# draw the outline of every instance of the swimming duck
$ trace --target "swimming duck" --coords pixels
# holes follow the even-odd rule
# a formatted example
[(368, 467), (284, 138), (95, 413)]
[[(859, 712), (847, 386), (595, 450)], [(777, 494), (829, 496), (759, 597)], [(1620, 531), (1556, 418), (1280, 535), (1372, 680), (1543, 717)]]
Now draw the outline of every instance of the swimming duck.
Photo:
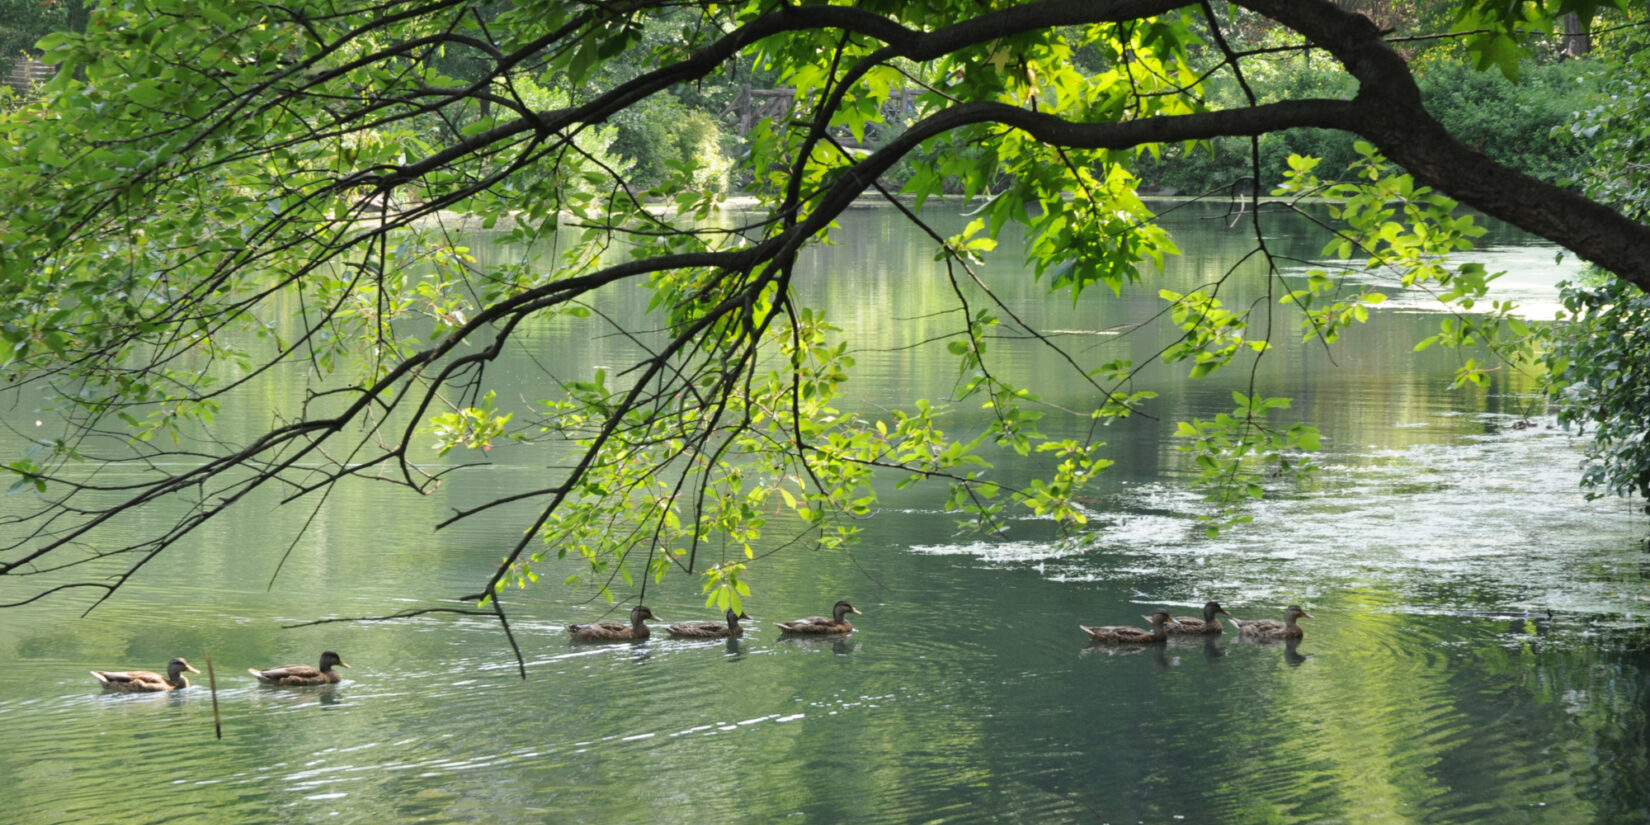
[(1209, 601), (1203, 606), (1203, 618), (1175, 616), (1168, 628), (1169, 634), (1194, 635), (1223, 633), (1223, 627), (1216, 617), (1216, 613), (1230, 615), (1215, 601)]
[(646, 605), (636, 605), (630, 612), (630, 625), (615, 621), (599, 621), (594, 623), (581, 625), (568, 625), (567, 629), (574, 641), (590, 642), (642, 640), (650, 637), (650, 629), (643, 623), (648, 620), (658, 620)]
[(751, 618), (742, 612), (737, 613), (731, 608), (726, 611), (726, 624), (711, 622), (698, 622), (668, 625), (666, 629), (672, 637), (695, 638), (721, 638), (742, 636), (745, 630), (737, 624), (741, 620), (747, 620)]
[(90, 671), (106, 690), (117, 692), (161, 692), (189, 688), (190, 682), (181, 674), (185, 671), (200, 674), (198, 670), (193, 667), (181, 656), (173, 659), (168, 663), (166, 676), (150, 671)]
[(291, 686), (306, 686), (336, 683), (340, 681), (341, 675), (331, 669), (335, 666), (348, 668), (337, 652), (328, 650), (322, 653), (319, 662), (319, 668), (297, 664), (265, 669), (248, 668), (249, 672), (265, 684)]
[(840, 600), (833, 606), (833, 617), (829, 619), (822, 616), (814, 616), (787, 622), (776, 623), (784, 633), (805, 634), (842, 634), (851, 633), (854, 629), (853, 625), (844, 617), (849, 613), (864, 615), (846, 600)]
[(1268, 619), (1244, 621), (1231, 619), (1243, 636), (1268, 639), (1302, 638), (1303, 631), (1296, 622), (1301, 618), (1314, 618), (1297, 605), (1291, 605), (1286, 608), (1283, 622)]
[(1162, 642), (1166, 640), (1168, 632), (1167, 625), (1172, 625), (1176, 620), (1171, 618), (1167, 610), (1159, 609), (1152, 614), (1141, 616), (1151, 624), (1151, 630), (1130, 626), (1079, 626), (1094, 641), (1103, 643), (1122, 644), (1144, 644)]

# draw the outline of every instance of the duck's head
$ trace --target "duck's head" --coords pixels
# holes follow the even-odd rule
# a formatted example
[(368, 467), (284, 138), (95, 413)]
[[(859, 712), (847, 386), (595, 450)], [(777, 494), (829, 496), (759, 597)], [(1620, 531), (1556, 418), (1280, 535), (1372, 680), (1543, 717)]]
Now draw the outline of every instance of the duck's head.
[(1290, 605), (1286, 608), (1285, 615), (1285, 619), (1286, 623), (1294, 623), (1297, 619), (1304, 618), (1314, 618), (1308, 614), (1298, 605)]
[(1174, 625), (1178, 623), (1174, 620), (1166, 609), (1159, 609), (1148, 615), (1141, 615), (1154, 629), (1159, 628), (1166, 624)]
[(187, 671), (191, 673), (199, 674), (200, 672), (189, 664), (183, 657), (177, 657), (170, 660), (168, 664), (167, 670), (169, 678), (175, 681), (182, 672)]
[(833, 614), (838, 622), (848, 613), (863, 615), (860, 611), (852, 606), (847, 599), (840, 600), (834, 605)]
[(727, 623), (729, 627), (736, 627), (740, 620), (750, 620), (750, 617), (741, 611), (737, 612), (730, 607), (725, 614)]
[(645, 621), (649, 620), (658, 621), (658, 619), (646, 605), (636, 605), (630, 612), (631, 621), (633, 625), (638, 625)]
[(320, 659), (320, 669), (324, 672), (334, 666), (345, 668), (350, 668), (343, 661), (338, 653), (334, 651), (329, 650), (322, 653)]
[(1209, 601), (1204, 605), (1203, 612), (1205, 622), (1212, 622), (1217, 614), (1225, 614), (1229, 616), (1230, 614), (1222, 608), (1218, 602), (1214, 601)]

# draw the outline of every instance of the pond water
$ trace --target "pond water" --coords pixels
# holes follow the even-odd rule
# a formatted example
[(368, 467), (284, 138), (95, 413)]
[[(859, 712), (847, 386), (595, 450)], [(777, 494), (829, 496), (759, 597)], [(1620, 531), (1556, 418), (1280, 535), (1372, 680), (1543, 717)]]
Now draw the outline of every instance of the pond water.
[[(1418, 302), (1396, 301), (1337, 348), (1280, 345), (1255, 380), (1327, 434), (1320, 476), (1255, 504), (1252, 523), (1207, 540), (1195, 518), (1203, 512), (1170, 436), (1175, 420), (1228, 410), (1247, 369), (1192, 383), (1159, 373), (1150, 412), (1106, 431), (1116, 465), (1093, 494), (1089, 526), (1064, 536), (1039, 519), (1015, 519), (1002, 537), (957, 535), (935, 492), (888, 499), (851, 555), (788, 549), (753, 570), (752, 631), (737, 643), (671, 641), (572, 647), (561, 625), (601, 617), (611, 608), (550, 583), (508, 597), (529, 677), (523, 681), (496, 623), (455, 616), (282, 628), (318, 618), (380, 615), (473, 591), (523, 526), (510, 510), (453, 532), (430, 529), (453, 508), (534, 482), (547, 462), (528, 451), (502, 450), (425, 500), (368, 482), (340, 489), (301, 535), (277, 578), (274, 566), (312, 512), (256, 500), (174, 550), (88, 617), (73, 597), (0, 613), (0, 812), (28, 823), (396, 822), (1223, 823), (1601, 823), (1650, 822), (1650, 650), (1643, 630), (1650, 572), (1645, 519), (1623, 501), (1586, 501), (1576, 485), (1579, 444), (1550, 425), (1528, 379), (1500, 372), (1490, 391), (1446, 389), (1460, 352), (1409, 352), (1438, 322)], [(956, 377), (942, 345), (912, 348), (943, 329), (948, 287), (925, 241), (884, 210), (857, 210), (843, 219), (843, 244), (811, 250), (802, 267), (805, 294), (844, 327), (860, 362), (844, 407), (947, 395)], [(1028, 318), (1082, 355), (1150, 359), (1168, 332), (1116, 333), (1118, 325), (1155, 310), (1156, 283), (1113, 299), (1039, 299), (1010, 243), (982, 272)], [(1252, 643), (1228, 636), (1129, 651), (1089, 647), (1077, 624), (1129, 624), (1159, 605), (1187, 614), (1216, 598), (1240, 618), (1276, 617), (1294, 602), (1313, 614), (1301, 644)], [(1248, 246), (1248, 229), (1227, 227), (1221, 208), (1194, 207), (1169, 218), (1183, 252), (1165, 277), (1176, 289), (1220, 276)], [(130, 696), (100, 694), (87, 669), (158, 668), (178, 654), (203, 667), (208, 651), (215, 662), (224, 738), (214, 740), (209, 691)], [(1555, 266), (1553, 249), (1498, 229), (1485, 250), (1537, 315), (1570, 265)], [(573, 371), (614, 358), (611, 338), (549, 327), (512, 368), (528, 376), (537, 357)], [(1000, 367), (1077, 402), (1085, 391), (1040, 344), (1006, 335), (994, 343)], [(284, 690), (256, 685), (245, 668), (314, 660), (329, 648), (352, 665), (338, 686)], [(852, 637), (821, 641), (778, 638), (772, 622), (821, 612), (845, 596), (864, 612)], [(678, 577), (648, 590), (648, 604), (667, 622), (711, 617), (693, 583)], [(1322, 244), (1306, 223), (1274, 219), (1266, 235), (1285, 254), (1311, 258)], [(268, 424), (268, 411), (252, 410), (219, 423), (234, 434)], [(1261, 295), (1253, 280), (1229, 290), (1234, 307)], [(954, 432), (969, 432), (973, 404), (954, 404)], [(10, 419), (26, 431), (33, 415), (22, 402)]]

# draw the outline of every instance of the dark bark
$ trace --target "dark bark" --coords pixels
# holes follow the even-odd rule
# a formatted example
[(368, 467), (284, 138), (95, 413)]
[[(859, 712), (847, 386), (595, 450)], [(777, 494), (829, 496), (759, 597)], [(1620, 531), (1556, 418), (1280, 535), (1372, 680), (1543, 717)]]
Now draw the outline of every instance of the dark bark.
[(1564, 30), (1562, 51), (1565, 56), (1574, 58), (1584, 56), (1590, 52), (1592, 47), (1591, 35), (1588, 27), (1577, 13), (1564, 14), (1562, 19)]
[(1559, 244), (1584, 259), (1650, 291), (1650, 228), (1575, 192), (1541, 182), (1472, 150), (1449, 133), (1421, 104), (1418, 89), (1404, 59), (1383, 42), (1375, 26), (1364, 16), (1345, 12), (1325, 0), (1240, 0), (1241, 4), (1296, 30), (1335, 56), (1361, 83), (1352, 124), (1321, 124), (1333, 128), (1346, 128), (1364, 137), (1422, 182), (1469, 206)]

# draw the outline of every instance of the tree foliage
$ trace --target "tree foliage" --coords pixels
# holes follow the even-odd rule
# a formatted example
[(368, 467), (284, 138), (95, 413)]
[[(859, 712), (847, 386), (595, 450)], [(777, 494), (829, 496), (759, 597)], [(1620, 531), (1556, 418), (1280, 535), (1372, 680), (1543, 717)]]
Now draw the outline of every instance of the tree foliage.
[[(1592, 435), (1583, 468), (1583, 484), (1597, 493), (1640, 497), (1650, 503), (1650, 351), (1650, 298), (1641, 286), (1619, 281), (1597, 272), (1593, 278), (1565, 286), (1563, 297), (1567, 316), (1554, 330), (1554, 342), (1547, 359), (1561, 424)], [(1582, 107), (1570, 130), (1592, 148), (1593, 162), (1585, 182), (1589, 194), (1641, 220), (1650, 217), (1650, 165), (1642, 161), (1650, 134), (1650, 39), (1637, 27), (1624, 29), (1607, 43), (1613, 54), (1600, 93)], [(1642, 8), (1633, 17), (1640, 22), (1650, 19)]]
[[(84, 35), (56, 34), (43, 44), (62, 71), (37, 105), (6, 120), (0, 151), (0, 265), (9, 295), (0, 316), (0, 357), (15, 385), (47, 387), (62, 413), (63, 433), (9, 466), (19, 485), (37, 494), (25, 537), (0, 551), (0, 577), (31, 582), (15, 603), (78, 587), (107, 596), (177, 539), (264, 487), (312, 500), (336, 483), (373, 477), (426, 493), (453, 471), (422, 466), (416, 450), (483, 451), (502, 441), (540, 443), (562, 469), (544, 485), (454, 515), (449, 526), (522, 500), (538, 504), (520, 542), (467, 598), (498, 604), (505, 585), (535, 581), (547, 557), (583, 558), (581, 581), (608, 593), (680, 570), (701, 577), (711, 601), (736, 605), (762, 542), (844, 546), (875, 502), (874, 471), (951, 484), (948, 506), (988, 530), (1008, 505), (1080, 524), (1082, 487), (1109, 464), (1100, 441), (1045, 437), (1038, 395), (994, 364), (988, 334), (1021, 323), (1005, 307), (956, 289), (958, 394), (992, 411), (986, 430), (953, 438), (934, 404), (915, 398), (877, 420), (834, 407), (853, 360), (831, 318), (796, 301), (799, 251), (831, 235), (834, 219), (859, 197), (885, 198), (926, 231), (959, 286), (1008, 223), (1024, 225), (1028, 273), (1065, 295), (1139, 289), (1175, 245), (1135, 192), (1138, 157), (1223, 136), (1250, 141), (1248, 180), (1258, 177), (1262, 136), (1297, 128), (1338, 129), (1361, 141), (1346, 182), (1295, 156), (1277, 202), (1338, 201), (1324, 265), (1300, 285), (1285, 281), (1256, 223), (1254, 254), (1267, 260), (1273, 312), (1296, 312), (1303, 336), (1329, 342), (1384, 296), (1351, 276), (1375, 269), (1465, 303), (1481, 296), (1486, 273), (1440, 262), (1479, 232), (1460, 201), (1543, 235), (1635, 283), (1650, 283), (1650, 229), (1592, 201), (1520, 174), (1462, 144), (1427, 113), (1409, 68), (1372, 22), (1324, 0), (1247, 0), (1229, 5), (1153, 0), (1001, 2), (736, 3), (401, 0), (374, 3), (129, 0), (100, 7)], [(735, 173), (757, 205), (727, 223), (710, 220), (727, 192), (690, 151), (648, 180), (613, 157), (604, 126), (752, 70), (793, 91), (790, 113), (748, 134)], [(1296, 466), (1317, 433), (1273, 418), (1288, 402), (1244, 392), (1228, 416), (1183, 425), (1191, 453), (1224, 506), (1253, 493), (1262, 473)], [(546, 316), (627, 336), (636, 357), (621, 367), (563, 378), (531, 409), (499, 400), (489, 365)], [(1161, 298), (1182, 335), (1160, 358), (1200, 376), (1267, 351), (1269, 342), (1247, 336), (1251, 308), (1224, 305), (1219, 284)], [(1458, 35), (1478, 63), (1512, 73), (1532, 34), (1599, 2), (1474, 3), (1457, 6)], [(235, 443), (210, 438), (212, 417), (266, 371), (294, 365), (313, 371), (313, 391), (282, 403), (275, 427)], [(1144, 365), (1064, 355), (1093, 398), (1083, 415), (1097, 422), (1132, 414), (1153, 397), (1133, 384)], [(1247, 78), (1267, 61), (1303, 52), (1340, 67), (1348, 93), (1258, 98)], [(446, 228), (455, 220), (554, 255), (481, 266)], [(946, 190), (984, 199), (974, 225), (952, 237), (929, 228), (916, 209)], [(620, 328), (591, 307), (600, 293), (635, 283), (652, 293), (648, 328)], [(122, 529), (133, 510), (166, 498), (190, 501), (177, 523), (134, 539)], [(1042, 478), (1008, 490), (986, 473), (990, 449), (1037, 459)], [(740, 548), (742, 559), (709, 566), (698, 553), (712, 539)], [(917, 156), (904, 187), (916, 210), (879, 182)], [(104, 483), (87, 465), (124, 464), (137, 480)], [(1443, 337), (1463, 344), (1507, 323), (1499, 318)], [(916, 111), (893, 118), (885, 103), (913, 90)], [(1257, 24), (1289, 45), (1244, 41)], [(1242, 516), (1225, 506), (1211, 518), (1214, 528)], [(188, 467), (160, 460), (182, 450)]]

